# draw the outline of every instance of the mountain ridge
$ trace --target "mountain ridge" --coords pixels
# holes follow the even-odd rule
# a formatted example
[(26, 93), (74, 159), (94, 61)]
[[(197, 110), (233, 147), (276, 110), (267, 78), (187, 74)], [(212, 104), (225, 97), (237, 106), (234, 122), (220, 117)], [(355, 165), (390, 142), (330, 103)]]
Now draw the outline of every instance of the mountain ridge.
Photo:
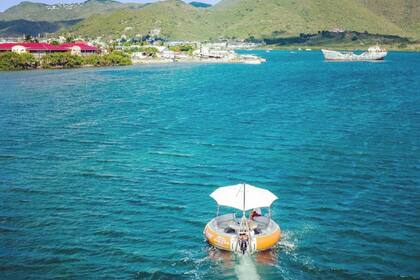
[[(73, 5), (63, 4), (56, 8), (51, 5), (42, 4), (43, 9), (52, 9), (51, 13), (45, 13), (41, 16), (37, 15), (38, 11), (33, 7), (32, 13), (18, 12), (29, 3), (25, 2), (9, 9), (0, 15), (0, 20), (14, 20), (21, 19), (33, 21), (59, 22), (77, 19), (82, 19), (62, 32), (77, 35), (92, 37), (100, 36), (113, 38), (123, 35), (147, 34), (151, 29), (160, 28), (165, 38), (179, 40), (213, 40), (219, 38), (237, 38), (241, 39), (252, 38), (279, 37), (295, 36), (301, 33), (315, 33), (321, 30), (329, 30), (334, 28), (381, 34), (395, 35), (420, 39), (420, 1), (416, 0), (342, 0), (338, 2), (333, 0), (223, 0), (213, 6), (205, 8), (197, 7), (179, 0), (168, 0), (142, 5), (129, 3), (125, 4), (112, 0), (89, 0), (81, 4)], [(64, 14), (53, 9), (71, 10)], [(35, 7), (39, 4), (30, 3)], [(80, 7), (84, 8), (82, 13)]]
[(71, 20), (78, 19), (82, 19), (94, 14), (98, 14), (110, 12), (119, 9), (130, 8), (134, 9), (143, 7), (145, 4), (131, 3), (123, 3), (112, 0), (88, 0), (82, 3), (64, 4), (49, 4), (26, 1), (24, 1), (16, 5), (9, 8), (2, 13), (0, 13), (0, 21), (20, 20), (37, 21), (45, 21), (49, 22)]

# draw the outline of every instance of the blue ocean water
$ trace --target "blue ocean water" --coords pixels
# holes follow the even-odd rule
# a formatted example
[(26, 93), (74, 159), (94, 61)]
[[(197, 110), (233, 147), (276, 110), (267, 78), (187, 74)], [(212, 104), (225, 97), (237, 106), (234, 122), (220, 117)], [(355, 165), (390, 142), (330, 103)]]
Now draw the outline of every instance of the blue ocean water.
[[(323, 61), (321, 52), (255, 52), (269, 61), (262, 65), (220, 64), (181, 64), (111, 68), (0, 73), (0, 279), (405, 279), (420, 279), (420, 53), (390, 53), (385, 61), (376, 63), (335, 63)], [(282, 241), (274, 250), (249, 257), (239, 257), (211, 249), (204, 241), (202, 233), (205, 224), (215, 215), (216, 207), (209, 195), (216, 187), (244, 182), (269, 189), (280, 198), (273, 206), (273, 216), (284, 232)]]

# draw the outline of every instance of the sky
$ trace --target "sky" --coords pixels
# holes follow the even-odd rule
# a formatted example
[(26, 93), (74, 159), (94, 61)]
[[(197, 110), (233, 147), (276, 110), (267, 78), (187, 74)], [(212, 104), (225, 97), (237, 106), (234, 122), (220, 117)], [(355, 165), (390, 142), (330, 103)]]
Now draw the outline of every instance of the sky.
[[(80, 3), (85, 1), (83, 0), (32, 0), (29, 2), (35, 2), (51, 4), (66, 3)], [(10, 7), (18, 4), (24, 0), (0, 0), (0, 11), (3, 11)], [(151, 2), (155, 2), (158, 0), (118, 0), (118, 1), (127, 3), (128, 2), (135, 2), (140, 3)], [(218, 1), (216, 0), (196, 0), (197, 1), (213, 4)], [(187, 1), (187, 2), (191, 2), (192, 0), (191, 1)]]

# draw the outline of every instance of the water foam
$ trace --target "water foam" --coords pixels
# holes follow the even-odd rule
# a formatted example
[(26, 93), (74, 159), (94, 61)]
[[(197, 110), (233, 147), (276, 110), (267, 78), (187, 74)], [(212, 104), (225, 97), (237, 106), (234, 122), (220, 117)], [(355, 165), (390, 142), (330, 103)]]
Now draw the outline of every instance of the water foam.
[(239, 265), (235, 266), (235, 271), (236, 275), (239, 280), (257, 280), (261, 279), (257, 272), (257, 270), (255, 264), (249, 255), (244, 255), (240, 257), (240, 261)]

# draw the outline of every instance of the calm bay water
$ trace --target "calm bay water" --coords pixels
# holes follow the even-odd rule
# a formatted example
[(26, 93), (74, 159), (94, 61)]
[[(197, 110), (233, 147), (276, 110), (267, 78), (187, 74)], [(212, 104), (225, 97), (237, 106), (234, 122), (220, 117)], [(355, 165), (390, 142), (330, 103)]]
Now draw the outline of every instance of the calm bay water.
[[(268, 62), (261, 65), (233, 65), (189, 64), (53, 71), (0, 73), (0, 279), (60, 278), (69, 279), (412, 279), (420, 279), (420, 53), (391, 53), (383, 63), (325, 63), (320, 52), (303, 52), (273, 51), (256, 53), (268, 58)], [(209, 249), (203, 239), (202, 230), (215, 213), (215, 202), (208, 196), (217, 186), (245, 182), (269, 189), (280, 198), (273, 206), (273, 216), (283, 229), (283, 239), (276, 250), (246, 258), (237, 257)]]

